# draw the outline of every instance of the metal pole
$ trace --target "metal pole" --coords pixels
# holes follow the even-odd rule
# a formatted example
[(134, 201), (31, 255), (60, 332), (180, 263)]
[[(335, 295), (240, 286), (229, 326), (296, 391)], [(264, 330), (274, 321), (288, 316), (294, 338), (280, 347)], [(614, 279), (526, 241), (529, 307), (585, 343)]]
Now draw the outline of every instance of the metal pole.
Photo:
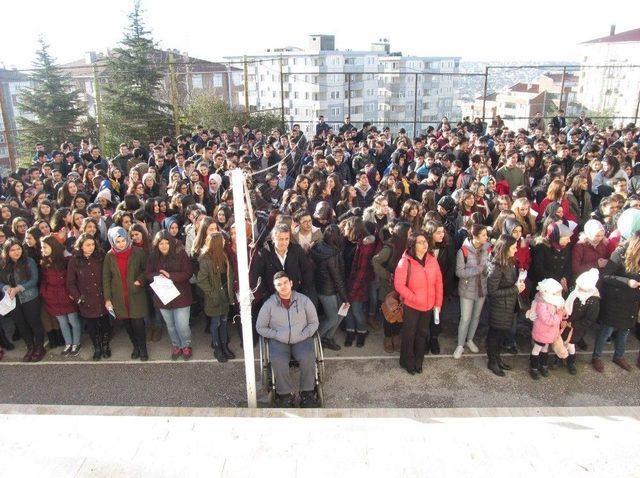
[(230, 64), (228, 61), (227, 66), (227, 90), (228, 98), (229, 110), (233, 109), (232, 88), (232, 80)]
[(488, 87), (489, 66), (485, 66), (485, 75), (483, 92), (482, 105), (482, 122), (484, 123), (486, 119), (485, 117), (486, 113), (486, 99)]
[(281, 114), (282, 132), (286, 131), (285, 124), (285, 120), (284, 97), (284, 84), (283, 61), (283, 56), (284, 55), (280, 54), (280, 84), (281, 92), (280, 90), (281, 96)]
[(347, 93), (347, 114), (350, 119), (351, 115), (351, 74), (347, 72), (347, 84), (348, 88)]
[(99, 147), (102, 148), (104, 147), (104, 128), (102, 112), (101, 101), (100, 86), (97, 67), (97, 65), (94, 61), (93, 66), (94, 88), (95, 92), (96, 114)]
[(9, 156), (9, 161), (11, 172), (16, 172), (16, 155), (15, 146), (13, 142), (12, 124), (10, 122), (7, 102), (5, 96), (5, 87), (7, 92), (9, 90), (9, 84), (0, 83), (0, 106), (4, 128), (4, 135), (8, 150)]
[(418, 73), (415, 74), (414, 89), (414, 110), (413, 131), (413, 137), (415, 138), (417, 135), (416, 131), (417, 125), (417, 115), (418, 93)]
[[(173, 53), (169, 53), (170, 86), (171, 94), (171, 100), (173, 113), (174, 129), (176, 137), (180, 134), (179, 113), (178, 99), (177, 82), (175, 67), (175, 62)], [(189, 81), (187, 77), (187, 83)]]
[(634, 123), (637, 126), (640, 109), (640, 91), (639, 89), (638, 96), (635, 112)]
[(564, 91), (566, 72), (566, 66), (564, 66), (563, 69), (561, 85), (559, 101), (559, 109), (567, 110), (565, 109), (567, 108), (563, 108), (562, 104), (564, 95)]
[(234, 221), (236, 225), (236, 241), (239, 287), (239, 299), (241, 322), (242, 327), (247, 397), (247, 404), (249, 408), (257, 408), (255, 373), (254, 352), (251, 312), (251, 291), (249, 281), (249, 271), (247, 247), (245, 203), (244, 191), (245, 185), (242, 169), (234, 169), (231, 173), (231, 179), (234, 207)]
[(248, 71), (247, 58), (245, 54), (243, 58), (244, 59), (243, 63), (244, 83), (244, 91), (245, 113), (245, 121), (248, 121), (249, 117), (249, 101), (248, 78)]

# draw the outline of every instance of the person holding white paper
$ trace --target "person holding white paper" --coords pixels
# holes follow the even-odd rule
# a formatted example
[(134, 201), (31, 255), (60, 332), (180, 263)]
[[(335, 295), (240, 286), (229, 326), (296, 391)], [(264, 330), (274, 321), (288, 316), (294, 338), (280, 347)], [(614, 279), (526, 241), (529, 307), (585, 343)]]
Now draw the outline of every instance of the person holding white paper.
[(153, 243), (146, 269), (146, 277), (149, 282), (156, 281), (161, 277), (173, 284), (180, 294), (169, 302), (165, 304), (154, 290), (153, 295), (153, 303), (159, 310), (166, 324), (171, 343), (171, 357), (174, 361), (181, 355), (186, 361), (192, 357), (191, 332), (189, 324), (190, 314), (190, 307), (192, 302), (191, 285), (189, 281), (192, 274), (192, 268), (186, 250), (164, 229), (156, 234)]

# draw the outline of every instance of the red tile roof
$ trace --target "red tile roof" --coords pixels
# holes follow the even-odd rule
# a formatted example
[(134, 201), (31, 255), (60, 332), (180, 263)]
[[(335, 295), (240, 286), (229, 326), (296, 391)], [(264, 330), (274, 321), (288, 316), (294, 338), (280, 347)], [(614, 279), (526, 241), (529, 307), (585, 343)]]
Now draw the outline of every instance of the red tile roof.
[(588, 44), (593, 43), (602, 43), (625, 42), (640, 42), (640, 28), (631, 30), (607, 36), (584, 42)]

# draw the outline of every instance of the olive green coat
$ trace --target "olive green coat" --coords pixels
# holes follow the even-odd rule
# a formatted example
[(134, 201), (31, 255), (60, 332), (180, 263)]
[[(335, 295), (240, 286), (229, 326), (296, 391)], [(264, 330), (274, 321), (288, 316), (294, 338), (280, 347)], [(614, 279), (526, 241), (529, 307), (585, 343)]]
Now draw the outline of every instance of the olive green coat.
[[(124, 298), (124, 291), (119, 269), (114, 254), (110, 252), (106, 254), (103, 266), (103, 281), (104, 297), (105, 301), (111, 300), (117, 318), (142, 318), (148, 315), (148, 302), (145, 284), (146, 254), (139, 248), (134, 247), (127, 265), (127, 283), (129, 299), (129, 310), (126, 309)], [(135, 281), (139, 281), (140, 286), (134, 285)]]
[(203, 293), (204, 299), (204, 311), (207, 317), (220, 316), (224, 316), (228, 314), (230, 305), (234, 300), (233, 281), (234, 281), (232, 269), (228, 260), (225, 261), (227, 266), (227, 275), (214, 272), (213, 263), (208, 254), (202, 254), (199, 259), (199, 270), (197, 276), (197, 284)]

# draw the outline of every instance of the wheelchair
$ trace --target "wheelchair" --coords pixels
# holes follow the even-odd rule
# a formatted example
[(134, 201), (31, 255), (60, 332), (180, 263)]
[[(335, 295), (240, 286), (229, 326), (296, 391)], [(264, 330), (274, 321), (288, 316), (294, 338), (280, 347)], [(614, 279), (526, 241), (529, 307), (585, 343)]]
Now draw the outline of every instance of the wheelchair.
[[(269, 340), (259, 335), (260, 365), (261, 363), (261, 383), (268, 396), (268, 400), (271, 405), (275, 404), (276, 390), (275, 375), (269, 357)], [(325, 369), (324, 356), (320, 336), (317, 331), (313, 336), (316, 360), (315, 375), (315, 389), (319, 406), (324, 408), (324, 401), (323, 384), (325, 376)], [(289, 363), (289, 368), (294, 368), (298, 366), (297, 360), (292, 359)]]

